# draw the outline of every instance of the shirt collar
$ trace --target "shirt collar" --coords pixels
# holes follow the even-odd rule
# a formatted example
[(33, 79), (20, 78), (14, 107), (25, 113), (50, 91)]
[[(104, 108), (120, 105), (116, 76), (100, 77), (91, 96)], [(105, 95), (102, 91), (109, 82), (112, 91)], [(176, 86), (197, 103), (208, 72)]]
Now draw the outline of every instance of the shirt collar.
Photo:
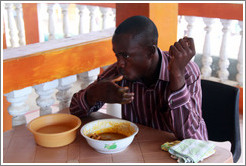
[(169, 77), (168, 64), (168, 59), (169, 55), (167, 51), (162, 51), (159, 47), (158, 50), (158, 54), (161, 55), (161, 64), (159, 76), (159, 80), (168, 81), (169, 81)]

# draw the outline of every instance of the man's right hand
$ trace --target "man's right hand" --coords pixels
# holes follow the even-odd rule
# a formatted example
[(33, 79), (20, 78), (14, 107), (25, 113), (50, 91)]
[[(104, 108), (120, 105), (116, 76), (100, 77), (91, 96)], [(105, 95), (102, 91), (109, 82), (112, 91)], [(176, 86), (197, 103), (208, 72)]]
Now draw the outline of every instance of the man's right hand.
[(130, 93), (128, 87), (122, 87), (116, 84), (115, 82), (121, 81), (123, 78), (122, 74), (121, 76), (118, 77), (114, 79), (105, 79), (98, 82), (93, 83), (93, 85), (88, 88), (86, 92), (86, 97), (87, 103), (91, 106), (95, 105), (97, 101), (100, 101), (106, 103), (114, 103), (127, 104), (132, 102), (134, 98), (134, 93)]

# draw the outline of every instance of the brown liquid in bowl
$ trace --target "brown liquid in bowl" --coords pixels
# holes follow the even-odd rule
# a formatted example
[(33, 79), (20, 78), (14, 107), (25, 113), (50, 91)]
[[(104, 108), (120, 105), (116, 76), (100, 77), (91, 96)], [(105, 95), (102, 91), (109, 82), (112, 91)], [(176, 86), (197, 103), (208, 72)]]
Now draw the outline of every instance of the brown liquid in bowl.
[(116, 133), (101, 133), (99, 134), (94, 134), (90, 136), (91, 138), (99, 140), (116, 140), (124, 138), (128, 137), (127, 136), (122, 134)]
[(67, 131), (72, 129), (72, 127), (67, 125), (62, 124), (64, 125), (58, 124), (60, 125), (51, 125), (43, 127), (37, 130), (37, 132), (46, 134), (59, 133)]

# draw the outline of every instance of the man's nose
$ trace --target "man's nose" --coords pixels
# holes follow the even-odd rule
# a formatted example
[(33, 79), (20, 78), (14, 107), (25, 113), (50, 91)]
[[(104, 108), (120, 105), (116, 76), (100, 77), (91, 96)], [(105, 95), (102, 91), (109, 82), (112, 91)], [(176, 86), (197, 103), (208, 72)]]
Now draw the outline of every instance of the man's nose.
[(117, 59), (117, 61), (118, 67), (123, 68), (125, 68), (126, 63), (124, 58), (121, 56), (120, 55)]

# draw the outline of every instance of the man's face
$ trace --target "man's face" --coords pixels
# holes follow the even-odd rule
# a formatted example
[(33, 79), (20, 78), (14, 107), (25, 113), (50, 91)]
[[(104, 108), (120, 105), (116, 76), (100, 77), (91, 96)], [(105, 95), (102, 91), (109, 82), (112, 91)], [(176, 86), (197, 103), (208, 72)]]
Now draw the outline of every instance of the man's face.
[(117, 65), (119, 72), (123, 75), (125, 79), (133, 81), (138, 80), (145, 76), (148, 72), (148, 69), (151, 64), (150, 57), (152, 56), (148, 56), (148, 51), (147, 47), (140, 45), (138, 39), (133, 39), (132, 35), (128, 34), (122, 34), (118, 35), (113, 36), (113, 51), (114, 51), (117, 58)]

